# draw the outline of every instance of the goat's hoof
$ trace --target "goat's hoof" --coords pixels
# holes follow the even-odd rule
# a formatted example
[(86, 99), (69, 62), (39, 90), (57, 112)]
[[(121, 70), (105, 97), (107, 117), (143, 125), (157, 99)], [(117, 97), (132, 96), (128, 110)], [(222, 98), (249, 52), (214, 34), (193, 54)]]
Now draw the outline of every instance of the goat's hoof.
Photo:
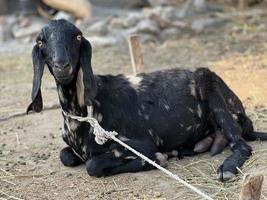
[(78, 157), (77, 156), (70, 147), (67, 147), (63, 148), (60, 152), (60, 159), (63, 165), (65, 166), (72, 167), (80, 165), (82, 162), (82, 160)]
[(225, 166), (225, 164), (224, 164), (220, 166), (217, 171), (218, 175), (218, 179), (223, 182), (227, 181), (235, 177), (235, 174), (237, 174), (237, 170), (236, 167), (232, 166)]

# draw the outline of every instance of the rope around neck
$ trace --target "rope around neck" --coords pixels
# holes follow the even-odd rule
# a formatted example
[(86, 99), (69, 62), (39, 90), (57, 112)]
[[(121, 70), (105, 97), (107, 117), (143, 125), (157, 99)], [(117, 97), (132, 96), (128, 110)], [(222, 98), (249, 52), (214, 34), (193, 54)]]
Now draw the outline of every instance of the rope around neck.
[(128, 145), (117, 138), (116, 135), (118, 135), (118, 133), (114, 131), (107, 131), (103, 129), (95, 118), (89, 116), (85, 117), (75, 116), (69, 113), (68, 113), (62, 109), (62, 113), (67, 117), (74, 119), (81, 122), (88, 122), (94, 128), (93, 133), (95, 136), (95, 140), (99, 145), (103, 145), (107, 140), (111, 139), (118, 143), (139, 157), (163, 172), (169, 176), (182, 184), (186, 187), (190, 189), (204, 198), (208, 200), (214, 200), (213, 198), (209, 197), (209, 196), (190, 184), (168, 170), (164, 168), (144, 155), (134, 149)]

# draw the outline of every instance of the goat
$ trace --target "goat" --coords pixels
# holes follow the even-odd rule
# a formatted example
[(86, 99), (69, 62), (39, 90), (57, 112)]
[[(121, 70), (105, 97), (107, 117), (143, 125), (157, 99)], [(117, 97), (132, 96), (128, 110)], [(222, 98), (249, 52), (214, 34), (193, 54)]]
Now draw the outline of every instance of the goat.
[[(166, 159), (164, 153), (170, 156), (181, 156), (192, 155), (198, 152), (197, 145), (203, 145), (207, 149), (211, 146), (212, 142), (205, 143), (207, 137), (211, 137), (216, 133), (214, 142), (219, 148), (214, 154), (221, 152), (225, 145), (220, 145), (220, 138), (229, 143), (233, 153), (225, 160), (218, 170), (219, 180), (225, 181), (231, 178), (237, 171), (236, 167), (241, 167), (246, 160), (250, 157), (252, 149), (245, 141), (245, 139), (253, 140), (258, 139), (267, 140), (267, 134), (255, 132), (251, 121), (247, 116), (241, 102), (220, 77), (213, 72), (206, 68), (200, 68), (194, 71), (175, 69), (145, 73), (136, 76), (114, 75), (94, 75), (91, 65), (92, 48), (89, 41), (85, 39), (79, 29), (66, 20), (53, 20), (42, 29), (36, 41), (32, 54), (34, 73), (31, 104), (27, 107), (27, 111), (41, 112), (43, 106), (41, 90), (41, 82), (44, 66), (48, 66), (50, 73), (54, 76), (61, 106), (64, 111), (73, 115), (85, 117), (90, 114), (86, 106), (91, 106), (93, 115), (105, 130), (119, 132), (118, 138), (151, 159), (164, 166)], [(64, 120), (63, 139), (68, 146), (62, 149), (60, 153), (61, 162), (66, 166), (76, 166), (85, 162), (88, 174), (92, 176), (107, 176), (127, 172), (135, 172), (154, 169), (151, 165), (145, 162), (115, 142), (109, 141), (103, 145), (99, 145), (95, 142), (92, 128), (89, 123), (76, 121), (63, 114)]]

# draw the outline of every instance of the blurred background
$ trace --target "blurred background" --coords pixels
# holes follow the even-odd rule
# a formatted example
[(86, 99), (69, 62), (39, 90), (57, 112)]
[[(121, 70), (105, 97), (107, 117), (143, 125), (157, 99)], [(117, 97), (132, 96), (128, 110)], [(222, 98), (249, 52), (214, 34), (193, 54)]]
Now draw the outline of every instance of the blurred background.
[(235, 29), (242, 29), (246, 22), (252, 24), (255, 29), (260, 28), (265, 28), (264, 24), (257, 24), (260, 17), (265, 16), (265, 9), (262, 7), (267, 5), (264, 0), (161, 0), (79, 0), (74, 1), (68, 0), (0, 0), (0, 37), (1, 51), (13, 50), (8, 46), (14, 43), (25, 44), (33, 42), (36, 35), (39, 31), (49, 20), (62, 18), (70, 21), (77, 25), (95, 46), (105, 46), (120, 45), (125, 42), (125, 38), (130, 34), (139, 34), (142, 42), (146, 43), (150, 42), (161, 43), (167, 40), (174, 40), (186, 35), (200, 34), (208, 31), (217, 30), (236, 19), (243, 19), (244, 21), (239, 21), (240, 26)]
[[(158, 171), (143, 172), (134, 174), (126, 174), (105, 178), (94, 178), (87, 175), (83, 166), (71, 169), (62, 166), (58, 158), (59, 150), (65, 146), (61, 138), (62, 117), (58, 105), (58, 98), (53, 79), (46, 68), (42, 83), (42, 91), (45, 111), (40, 114), (23, 115), (30, 100), (33, 74), (32, 69), (31, 53), (37, 33), (52, 19), (67, 19), (80, 28), (87, 39), (92, 43), (93, 49), (92, 66), (95, 74), (133, 74), (127, 41), (129, 35), (138, 34), (141, 44), (146, 72), (162, 69), (175, 68), (195, 69), (197, 67), (208, 67), (217, 73), (241, 99), (255, 125), (255, 129), (267, 132), (267, 4), (267, 0), (77, 0), (0, 0), (0, 142), (0, 199), (137, 199), (158, 200), (181, 199), (193, 200), (199, 198)], [(232, 182), (224, 184), (217, 180), (216, 169), (230, 152), (227, 150), (222, 154), (212, 158), (207, 154), (181, 160), (172, 159), (169, 163), (168, 169), (209, 194), (216, 199), (238, 199), (242, 177), (242, 173)], [(267, 172), (267, 142), (250, 142), (254, 150), (252, 157), (241, 170), (245, 173), (250, 172)], [(265, 180), (263, 190), (265, 200), (267, 195), (267, 184)]]

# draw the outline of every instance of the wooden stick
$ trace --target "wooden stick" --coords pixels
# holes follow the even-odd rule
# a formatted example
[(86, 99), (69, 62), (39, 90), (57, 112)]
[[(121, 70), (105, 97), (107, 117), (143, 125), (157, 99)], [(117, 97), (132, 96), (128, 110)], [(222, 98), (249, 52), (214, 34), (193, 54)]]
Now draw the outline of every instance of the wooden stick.
[(244, 10), (248, 8), (248, 3), (249, 5), (248, 0), (239, 0), (238, 7), (239, 10)]
[(244, 178), (240, 194), (239, 199), (240, 200), (260, 200), (262, 188), (263, 180), (264, 180), (264, 176), (262, 175), (256, 175), (246, 174), (244, 177)]
[(145, 67), (144, 66), (143, 56), (142, 54), (140, 45), (138, 36), (136, 35), (131, 35), (133, 36), (129, 36), (128, 40), (129, 48), (131, 59), (132, 66), (134, 74), (135, 75), (139, 74), (140, 73), (144, 72)]

